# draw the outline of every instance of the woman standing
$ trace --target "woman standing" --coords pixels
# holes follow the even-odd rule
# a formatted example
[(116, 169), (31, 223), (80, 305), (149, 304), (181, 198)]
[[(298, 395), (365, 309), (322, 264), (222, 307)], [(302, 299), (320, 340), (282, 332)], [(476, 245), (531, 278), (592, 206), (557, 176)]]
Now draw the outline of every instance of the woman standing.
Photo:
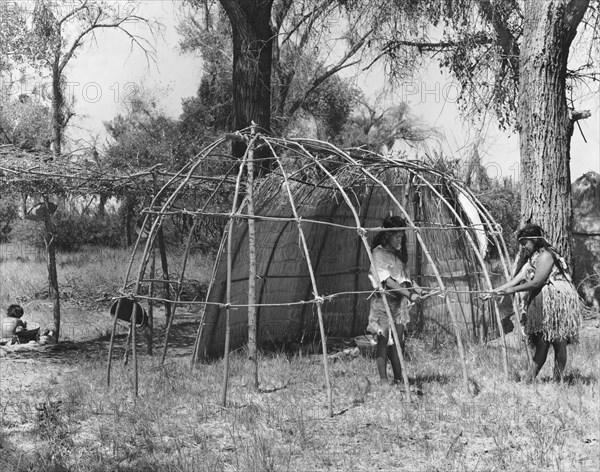
[(524, 380), (531, 383), (545, 363), (551, 345), (555, 351), (554, 380), (562, 381), (567, 358), (567, 345), (577, 340), (581, 316), (582, 306), (575, 288), (572, 283), (565, 261), (543, 236), (541, 226), (529, 224), (519, 230), (517, 237), (524, 253), (515, 271), (517, 275), (507, 283), (495, 289), (493, 294), (500, 296), (517, 292), (527, 292), (524, 302), (524, 331), (534, 351), (532, 368), (526, 373)]
[(421, 300), (420, 289), (412, 285), (406, 266), (408, 258), (405, 233), (406, 223), (404, 219), (396, 216), (390, 216), (383, 220), (383, 228), (398, 228), (397, 231), (382, 231), (376, 235), (371, 245), (373, 260), (369, 276), (374, 289), (378, 290), (381, 285), (386, 290), (385, 294), (400, 341), (396, 343), (392, 340), (391, 330), (388, 317), (381, 293), (377, 290), (371, 297), (368, 330), (377, 338), (376, 362), (381, 384), (388, 384), (387, 373), (387, 361), (389, 357), (393, 372), (395, 383), (402, 381), (402, 371), (396, 344), (404, 345), (404, 328), (409, 319), (407, 301), (416, 302)]

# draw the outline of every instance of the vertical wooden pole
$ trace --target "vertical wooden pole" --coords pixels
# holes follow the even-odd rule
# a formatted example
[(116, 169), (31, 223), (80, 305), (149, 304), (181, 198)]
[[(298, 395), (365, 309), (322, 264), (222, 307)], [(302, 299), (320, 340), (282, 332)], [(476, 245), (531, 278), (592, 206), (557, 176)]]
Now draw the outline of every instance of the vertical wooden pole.
[[(207, 304), (202, 305), (201, 317), (195, 340), (190, 367), (194, 366), (200, 356), (200, 348), (201, 340), (204, 328)], [(226, 246), (225, 238), (222, 238), (220, 242), (212, 272), (211, 278), (208, 287), (205, 301), (208, 301), (208, 298), (213, 289), (215, 282), (218, 265)]]
[(225, 335), (224, 358), (224, 364), (221, 395), (221, 405), (226, 407), (229, 368), (230, 340), (230, 314), (231, 292), (231, 285), (232, 279), (231, 275), (232, 269), (232, 237), (234, 222), (232, 217), (229, 222), (227, 245), (227, 276), (225, 318)]
[(131, 326), (128, 331), (128, 332), (125, 344), (125, 351), (123, 359), (123, 364), (126, 365), (128, 364), (129, 355), (129, 351), (131, 342), (132, 331)]
[(138, 367), (136, 335), (136, 325), (138, 308), (139, 304), (134, 303), (132, 312), (131, 317), (131, 331), (132, 335), (131, 337), (132, 349), (133, 365), (134, 371), (133, 378), (134, 396), (137, 397), (138, 395)]
[(247, 212), (249, 216), (248, 225), (249, 261), (248, 290), (248, 351), (249, 359), (252, 364), (253, 372), (253, 383), (255, 389), (259, 389), (257, 349), (257, 318), (256, 297), (256, 279), (257, 275), (256, 246), (256, 235), (254, 215), (254, 197), (253, 193), (254, 181), (254, 167), (253, 162), (254, 152), (254, 148), (249, 148), (248, 152), (247, 173)]
[(154, 308), (154, 303), (153, 298), (155, 294), (155, 284), (154, 286), (155, 273), (156, 255), (154, 247), (152, 249), (152, 256), (150, 270), (150, 275), (151, 281), (149, 286), (148, 315), (147, 337), (148, 353), (151, 357), (153, 354), (153, 330)]
[[(165, 296), (166, 300), (172, 300), (171, 295), (170, 284), (168, 281), (170, 276), (169, 275), (168, 262), (166, 252), (166, 248), (163, 231), (162, 224), (158, 227), (157, 234), (157, 240), (159, 249), (163, 279), (165, 279), (164, 285), (165, 291)], [(171, 304), (169, 301), (165, 301), (165, 314), (168, 322), (170, 320), (172, 315), (171, 310)]]
[[(166, 300), (171, 300), (170, 283), (167, 281), (170, 280), (164, 235), (162, 224), (163, 220), (161, 219), (156, 232), (157, 239), (161, 262), (161, 266), (163, 277), (166, 280), (164, 284), (165, 294)], [(153, 205), (159, 203), (158, 196), (157, 176), (153, 173), (153, 190), (154, 198)], [(167, 301), (165, 301), (165, 315), (168, 323), (171, 317), (171, 304)], [(152, 247), (152, 253), (154, 256), (154, 247)]]
[(117, 318), (117, 313), (119, 313), (122, 305), (123, 298), (120, 298), (118, 302), (117, 301), (117, 306), (114, 318), (110, 341), (109, 346), (108, 358), (107, 371), (107, 386), (110, 386), (110, 376), (112, 361), (112, 354), (114, 346), (114, 340), (116, 331), (118, 316)]
[[(418, 286), (423, 286), (423, 253), (418, 238), (414, 237), (415, 257), (415, 268), (416, 272), (415, 274)], [(419, 224), (421, 220), (421, 213), (420, 209), (421, 201), (421, 192), (417, 187), (412, 203), (413, 216), (415, 225)], [(419, 321), (424, 323), (424, 319), (423, 304), (419, 304), (417, 308), (418, 311)], [(410, 181), (412, 181), (412, 175), (409, 174)], [(407, 205), (405, 208), (409, 208)]]
[[(232, 278), (232, 248), (234, 224), (234, 217), (237, 210), (242, 176), (247, 156), (247, 152), (242, 162), (241, 161), (237, 177), (233, 201), (232, 210), (228, 226), (227, 245), (227, 274), (225, 318), (225, 335), (224, 358), (224, 363), (222, 384), (221, 397), (221, 405), (226, 407), (230, 356), (230, 338), (231, 334), (230, 319), (231, 290)], [(254, 145), (254, 138), (249, 144), (247, 149), (251, 149)]]
[(50, 202), (48, 196), (44, 194), (43, 198), (44, 202), (45, 241), (47, 256), (47, 265), (50, 299), (53, 299), (53, 309), (54, 331), (53, 336), (54, 342), (58, 342), (59, 338), (61, 318), (60, 307), (60, 296), (57, 276), (56, 257), (56, 244), (52, 219)]

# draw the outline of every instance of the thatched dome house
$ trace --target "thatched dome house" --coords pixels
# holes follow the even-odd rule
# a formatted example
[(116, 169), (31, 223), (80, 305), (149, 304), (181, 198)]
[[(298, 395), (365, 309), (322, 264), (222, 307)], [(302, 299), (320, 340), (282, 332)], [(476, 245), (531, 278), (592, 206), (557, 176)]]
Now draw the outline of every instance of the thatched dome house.
[[(228, 175), (214, 186), (220, 189), (227, 188), (237, 206), (226, 212), (215, 212), (209, 199), (199, 208), (186, 208), (184, 197), (190, 186), (202, 181), (202, 162), (224, 156), (215, 152), (217, 145), (210, 147), (165, 186), (145, 214), (149, 235), (141, 258), (135, 257), (137, 272), (130, 267), (124, 287), (134, 287), (133, 297), (148, 298), (151, 276), (149, 260), (159, 239), (159, 229), (167, 217), (182, 213), (198, 222), (206, 216), (226, 218), (229, 222), (206, 300), (176, 301), (177, 305), (197, 303), (204, 308), (195, 351), (201, 356), (220, 356), (224, 353), (227, 313), (229, 318), (230, 348), (234, 349), (247, 343), (249, 305), (256, 311), (258, 344), (312, 343), (322, 335), (351, 337), (365, 333), (368, 315), (368, 297), (374, 291), (368, 279), (370, 243), (380, 228), (383, 218), (391, 213), (406, 218), (410, 271), (416, 283), (435, 292), (420, 305), (412, 308), (410, 329), (436, 336), (450, 335), (482, 339), (498, 334), (498, 316), (493, 302), (481, 302), (478, 292), (488, 290), (499, 278), (509, 274), (505, 263), (502, 274), (492, 275), (485, 260), (489, 247), (496, 246), (504, 261), (508, 259), (498, 227), (484, 207), (460, 182), (421, 162), (395, 159), (362, 151), (343, 151), (327, 143), (309, 140), (287, 140), (273, 137), (242, 135), (244, 139), (271, 151), (272, 171), (254, 185), (252, 195), (247, 192), (246, 165), (254, 159), (250, 151), (241, 166), (236, 164), (237, 180)], [(187, 252), (182, 264), (169, 264), (169, 280), (173, 281), (171, 295), (175, 300), (186, 276)], [(255, 265), (251, 261), (249, 237), (250, 221), (255, 232)], [(255, 298), (249, 302), (251, 269), (255, 272)]]
[[(290, 183), (292, 197), (306, 235), (312, 268), (321, 296), (332, 297), (323, 305), (326, 333), (330, 336), (349, 337), (364, 334), (369, 310), (368, 297), (373, 290), (368, 279), (369, 257), (356, 229), (355, 211), (363, 228), (377, 228), (388, 213), (402, 214), (394, 199), (401, 203), (419, 228), (433, 262), (425, 257), (414, 231), (408, 231), (410, 273), (421, 287), (437, 287), (434, 264), (452, 294), (451, 301), (464, 333), (474, 337), (486, 337), (490, 329), (494, 331), (495, 320), (490, 316), (489, 307), (465, 292), (485, 289), (480, 264), (460, 225), (471, 225), (470, 216), (479, 217), (476, 206), (457, 184), (419, 163), (403, 161), (383, 163), (374, 161), (358, 167), (342, 167), (332, 174), (348, 194), (350, 202), (344, 200), (340, 189), (324, 181), (317, 186), (310, 182), (297, 180)], [(255, 212), (273, 218), (257, 226), (257, 267), (258, 319), (258, 343), (310, 343), (319, 338), (318, 318), (314, 304), (301, 302), (313, 299), (313, 289), (307, 262), (299, 243), (298, 225), (292, 220), (293, 212), (285, 191), (281, 173), (275, 172), (260, 186)], [(249, 267), (247, 225), (234, 225), (231, 298), (237, 303), (243, 303), (247, 296)], [(442, 297), (433, 297), (411, 312), (412, 328), (430, 334), (453, 333), (451, 320)], [(223, 308), (211, 303), (207, 308), (201, 345), (209, 356), (223, 352), (224, 326)], [(246, 343), (247, 309), (240, 307), (231, 314), (232, 348)], [(217, 303), (225, 299), (227, 284), (226, 258), (221, 258), (208, 302)], [(468, 228), (477, 250), (485, 254), (487, 239), (478, 240), (478, 230)], [(363, 169), (369, 169), (381, 183), (374, 183), (364, 177)], [(375, 236), (375, 231), (369, 233), (369, 242)], [(431, 189), (420, 178), (431, 184)]]
[(588, 172), (576, 180), (572, 186), (574, 221), (573, 231), (574, 235), (574, 266), (573, 270), (574, 282), (578, 287), (580, 295), (584, 298), (587, 304), (596, 308), (600, 309), (600, 174), (593, 172)]

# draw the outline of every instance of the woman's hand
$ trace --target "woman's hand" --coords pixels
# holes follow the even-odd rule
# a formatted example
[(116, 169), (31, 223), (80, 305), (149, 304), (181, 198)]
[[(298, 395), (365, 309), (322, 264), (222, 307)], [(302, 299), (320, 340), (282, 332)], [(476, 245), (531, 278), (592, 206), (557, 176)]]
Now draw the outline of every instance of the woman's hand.
[(418, 303), (422, 301), (422, 297), (421, 295), (414, 292), (411, 292), (408, 298), (409, 298), (409, 301), (413, 303)]
[(480, 297), (481, 300), (486, 301), (491, 299), (492, 298), (501, 298), (508, 294), (507, 289), (495, 289), (490, 292), (482, 294)]

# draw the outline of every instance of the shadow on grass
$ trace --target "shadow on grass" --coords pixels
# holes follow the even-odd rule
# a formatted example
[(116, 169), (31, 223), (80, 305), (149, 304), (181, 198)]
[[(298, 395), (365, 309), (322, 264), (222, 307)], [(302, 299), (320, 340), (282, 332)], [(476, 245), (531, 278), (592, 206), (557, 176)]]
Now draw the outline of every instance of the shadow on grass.
[[(577, 370), (576, 370), (565, 375), (563, 379), (563, 383), (569, 386), (573, 386), (579, 384), (586, 385), (590, 385), (598, 383), (598, 377), (595, 375), (586, 375)], [(538, 376), (535, 382), (545, 384), (559, 384), (552, 376), (548, 376), (540, 377)]]
[[(71, 363), (82, 358), (103, 360), (107, 360), (110, 342), (110, 335), (104, 335), (96, 338), (78, 341), (64, 340), (57, 344), (35, 345), (18, 345), (6, 350), (6, 359), (33, 360), (45, 360), (49, 361)], [(191, 356), (199, 322), (186, 320), (179, 322), (175, 321), (170, 330), (167, 349), (167, 357), (180, 357)], [(153, 357), (161, 356), (163, 351), (166, 331), (166, 327), (154, 328), (153, 343)], [(113, 350), (113, 359), (122, 358), (125, 353), (127, 336), (124, 332), (115, 335)], [(138, 355), (147, 355), (148, 353), (146, 329), (138, 329), (136, 333), (136, 343)]]
[[(577, 370), (571, 372), (564, 376), (563, 382), (571, 386), (577, 384), (590, 385), (598, 382), (598, 377), (595, 375), (586, 375)], [(554, 380), (548, 376), (547, 381), (549, 382)]]
[(447, 375), (438, 373), (429, 373), (417, 375), (413, 377), (410, 377), (411, 383), (413, 383), (420, 388), (425, 384), (432, 383), (437, 383), (443, 385), (450, 383), (450, 382), (454, 378)]

